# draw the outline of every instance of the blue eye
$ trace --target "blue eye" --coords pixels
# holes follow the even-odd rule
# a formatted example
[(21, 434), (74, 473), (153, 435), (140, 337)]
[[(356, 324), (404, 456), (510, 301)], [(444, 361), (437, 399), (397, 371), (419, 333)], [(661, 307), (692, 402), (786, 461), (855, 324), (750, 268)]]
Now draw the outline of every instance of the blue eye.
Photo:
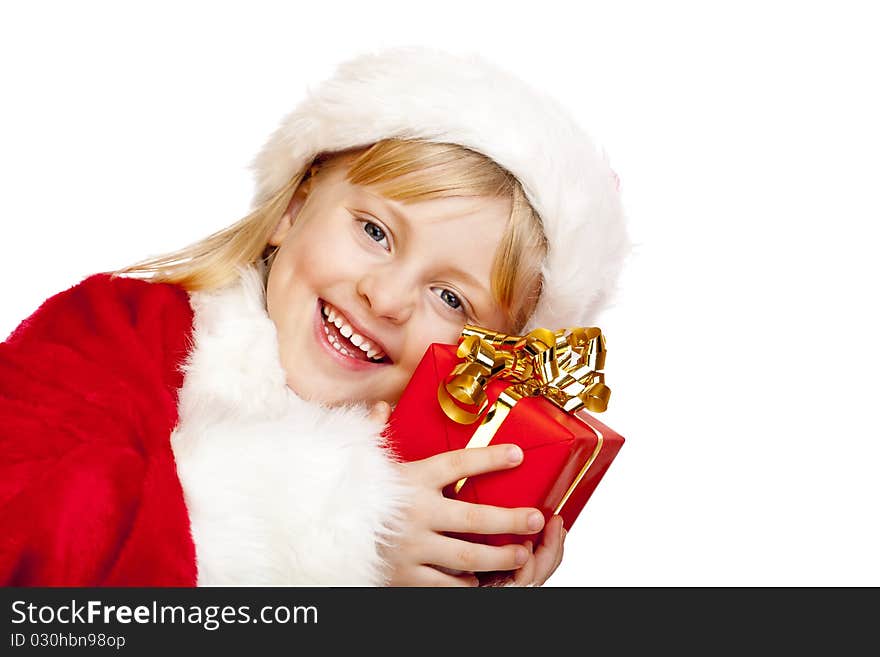
[(386, 242), (383, 246), (387, 249), (388, 248), (387, 237), (383, 229), (373, 222), (368, 221), (364, 221), (363, 228), (364, 226), (364, 232), (373, 240), (379, 243)]
[(444, 288), (433, 288), (440, 291), (439, 297), (451, 308), (455, 310), (463, 310), (463, 306), (462, 302), (456, 294), (449, 290)]
[(448, 290), (443, 290), (440, 296), (451, 308), (457, 309), (461, 307), (461, 303), (457, 296), (453, 293)]

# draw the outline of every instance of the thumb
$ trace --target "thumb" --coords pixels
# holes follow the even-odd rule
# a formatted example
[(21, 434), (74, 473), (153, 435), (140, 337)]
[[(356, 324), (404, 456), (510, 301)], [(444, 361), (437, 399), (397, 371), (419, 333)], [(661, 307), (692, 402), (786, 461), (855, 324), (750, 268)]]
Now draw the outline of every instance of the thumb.
[(384, 401), (378, 401), (373, 404), (369, 412), (369, 419), (372, 421), (384, 426), (389, 420), (391, 409), (390, 405)]

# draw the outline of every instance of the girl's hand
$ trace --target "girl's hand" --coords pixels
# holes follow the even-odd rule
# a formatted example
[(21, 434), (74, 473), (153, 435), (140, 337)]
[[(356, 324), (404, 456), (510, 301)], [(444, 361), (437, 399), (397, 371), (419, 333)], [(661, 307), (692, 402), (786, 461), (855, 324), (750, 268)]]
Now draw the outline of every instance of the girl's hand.
[[(445, 536), (445, 532), (492, 534), (508, 533), (529, 534), (539, 531), (544, 525), (543, 515), (535, 508), (512, 509), (468, 503), (443, 497), (444, 487), (464, 477), (515, 467), (523, 460), (522, 451), (517, 445), (502, 445), (454, 450), (414, 462), (397, 464), (401, 475), (414, 494), (404, 514), (396, 544), (382, 551), (388, 566), (388, 586), (478, 586), (479, 582), (473, 572), (514, 571), (534, 560), (524, 578), (546, 578), (555, 567), (556, 549), (555, 544), (535, 553), (521, 545), (491, 546)], [(372, 409), (371, 416), (382, 423), (386, 422), (391, 409), (383, 401)]]
[(530, 555), (529, 560), (520, 568), (512, 573), (495, 573), (480, 577), (480, 586), (540, 586), (544, 584), (560, 565), (563, 555), (565, 538), (567, 533), (563, 526), (562, 518), (556, 514), (547, 522), (539, 546), (534, 550), (531, 540), (523, 544), (529, 549)]

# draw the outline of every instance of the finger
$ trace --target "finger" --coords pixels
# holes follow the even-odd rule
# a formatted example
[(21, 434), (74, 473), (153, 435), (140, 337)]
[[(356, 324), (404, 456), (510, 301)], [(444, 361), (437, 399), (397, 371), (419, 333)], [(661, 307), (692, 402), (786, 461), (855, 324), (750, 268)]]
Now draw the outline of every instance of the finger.
[(445, 573), (457, 580), (456, 586), (477, 587), (480, 585), (479, 580), (476, 574), (472, 572), (454, 571), (450, 571)]
[(492, 546), (453, 538), (436, 534), (426, 546), (425, 553), (426, 563), (433, 565), (464, 571), (475, 572), (498, 571), (513, 570), (524, 565), (530, 556), (530, 552), (521, 545)]
[(562, 561), (564, 550), (564, 543), (567, 532), (564, 527), (564, 522), (560, 516), (559, 525), (559, 529), (558, 546), (556, 554), (556, 560), (552, 572), (556, 570)]
[(457, 500), (447, 500), (432, 518), (432, 529), (439, 531), (484, 534), (532, 534), (541, 530), (545, 523), (543, 514), (536, 508), (508, 508), (470, 503)]
[(562, 519), (555, 515), (547, 524), (544, 531), (542, 544), (535, 550), (536, 562), (536, 581), (539, 585), (544, 583), (556, 567), (560, 540), (560, 529), (559, 524)]
[(387, 424), (389, 417), (390, 419), (391, 407), (386, 401), (379, 401), (374, 403), (370, 409), (368, 419), (374, 422), (383, 425)]
[(472, 574), (463, 575), (455, 576), (453, 578), (459, 582), (455, 586), (470, 587), (479, 587), (480, 583), (476, 575)]
[(535, 551), (536, 564), (535, 575), (535, 582), (539, 585), (543, 584), (557, 568), (562, 558), (562, 518), (555, 514), (545, 527), (543, 543)]
[(453, 450), (432, 456), (416, 463), (425, 468), (425, 477), (434, 485), (441, 488), (462, 478), (488, 472), (512, 468), (520, 463), (523, 458), (523, 452), (519, 446), (510, 444), (502, 444), (485, 447)]
[(475, 587), (479, 586), (479, 582), (475, 574), (471, 572), (462, 572), (456, 571), (448, 572), (444, 572), (434, 567), (425, 565), (420, 567), (426, 570), (424, 576), (426, 582), (430, 582), (427, 586), (462, 587)]
[(533, 553), (533, 545), (532, 541), (526, 541), (523, 545), (529, 550), (530, 556), (528, 560), (519, 570), (515, 572), (513, 583), (518, 586), (527, 586), (533, 583), (535, 579), (537, 559)]
[(448, 587), (476, 587), (479, 583), (476, 577), (473, 573), (449, 574), (427, 565), (420, 565), (413, 570), (411, 578), (409, 578), (407, 586)]
[(564, 556), (565, 542), (567, 535), (567, 530), (563, 527), (561, 530), (561, 537), (560, 548), (558, 554), (556, 565), (554, 568), (554, 572), (561, 563)]

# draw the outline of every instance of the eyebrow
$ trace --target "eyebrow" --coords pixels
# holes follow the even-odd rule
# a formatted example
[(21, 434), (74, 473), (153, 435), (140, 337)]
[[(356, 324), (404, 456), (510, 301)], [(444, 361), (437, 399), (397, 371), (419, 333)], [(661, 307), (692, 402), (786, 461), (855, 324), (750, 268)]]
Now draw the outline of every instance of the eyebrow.
[[(476, 289), (481, 292), (486, 299), (491, 300), (492, 296), (490, 290), (484, 285), (472, 274), (468, 271), (452, 266), (444, 269), (449, 275), (459, 278), (471, 287)], [(401, 212), (386, 200), (383, 196), (375, 194), (364, 189), (359, 189), (357, 193), (362, 194), (380, 205), (408, 229), (413, 222), (405, 214)], [(475, 315), (477, 315), (477, 309), (472, 307)]]
[(469, 272), (455, 267), (451, 267), (446, 270), (454, 277), (457, 277), (461, 279), (472, 287), (482, 291), (488, 297), (490, 297), (489, 290)]
[(357, 194), (365, 196), (373, 202), (379, 204), (388, 212), (392, 215), (407, 228), (412, 224), (411, 220), (402, 212), (401, 212), (389, 202), (386, 198), (381, 195), (373, 193), (364, 189), (358, 189)]

